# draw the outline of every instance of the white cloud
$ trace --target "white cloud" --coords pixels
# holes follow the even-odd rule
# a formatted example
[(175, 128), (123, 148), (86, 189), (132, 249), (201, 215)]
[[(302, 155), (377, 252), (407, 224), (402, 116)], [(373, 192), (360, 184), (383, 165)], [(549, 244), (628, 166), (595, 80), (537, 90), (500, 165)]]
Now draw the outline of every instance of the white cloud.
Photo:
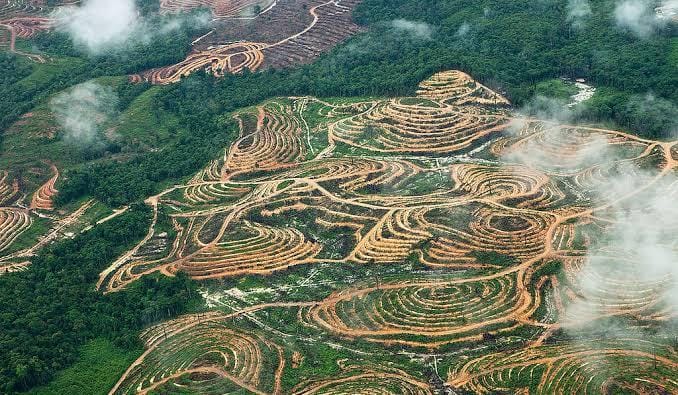
[(134, 0), (86, 0), (79, 6), (59, 7), (52, 15), (56, 22), (57, 30), (69, 34), (76, 45), (84, 47), (89, 53), (94, 55), (111, 50), (122, 49), (132, 43), (149, 42), (154, 36), (168, 34), (179, 29), (188, 24), (192, 26), (206, 26), (211, 22), (209, 13), (200, 14), (189, 17), (182, 15), (174, 15), (164, 19), (161, 25), (151, 27), (148, 20), (141, 16)]
[[(586, 144), (576, 148), (571, 153), (571, 157), (565, 162), (546, 147), (540, 143), (529, 139), (519, 147), (507, 153), (503, 160), (510, 163), (521, 163), (540, 170), (553, 171), (563, 174), (574, 174), (585, 168), (597, 165), (605, 161), (604, 157), (608, 155), (610, 144), (606, 138), (601, 136), (593, 136)], [(544, 138), (549, 140), (566, 139), (568, 135), (575, 132), (570, 128), (561, 126), (558, 121), (550, 121), (544, 125)], [(534, 126), (527, 120), (515, 119), (510, 125), (509, 132), (518, 131), (524, 128)]]
[[(197, 14), (191, 14), (190, 16), (180, 15), (174, 15), (163, 23), (156, 33), (162, 35), (169, 34), (186, 26), (199, 27), (204, 27), (210, 25), (212, 18), (210, 12), (204, 12)], [(149, 36), (153, 33), (146, 32), (145, 36)]]
[(67, 142), (82, 146), (90, 146), (100, 141), (100, 130), (116, 112), (118, 97), (110, 87), (106, 87), (90, 81), (76, 86), (66, 91), (61, 93), (51, 100), (50, 107), (58, 123), (65, 133), (64, 138)]
[[(596, 181), (582, 196), (590, 198), (596, 225), (592, 226), (588, 219), (577, 224), (587, 236), (582, 239), (588, 240), (586, 257), (581, 265), (575, 264), (566, 277), (575, 298), (564, 298), (565, 312), (558, 318), (565, 330), (575, 338), (593, 331), (602, 332), (611, 337), (623, 337), (643, 334), (635, 327), (622, 320), (612, 323), (598, 318), (611, 316), (651, 317), (654, 312), (673, 321), (657, 321), (659, 330), (668, 333), (674, 324), (678, 305), (678, 246), (675, 235), (678, 230), (678, 175), (671, 173), (662, 175), (658, 169), (628, 160), (604, 135), (582, 133), (588, 140), (586, 144), (570, 145), (566, 162), (554, 153), (551, 143), (562, 139), (566, 142), (578, 128), (564, 125), (576, 125), (576, 114), (562, 107), (562, 103), (550, 99), (538, 98), (522, 111), (533, 117), (515, 120), (507, 132), (520, 136), (526, 131), (541, 133), (540, 138), (524, 140), (502, 158), (509, 163), (519, 162), (538, 169), (555, 171), (562, 177), (580, 173), (582, 169), (600, 168)], [(641, 112), (647, 106), (658, 107), (658, 99), (649, 96), (639, 104)], [(543, 127), (533, 128), (537, 125), (534, 119), (547, 120)]]
[(573, 27), (578, 29), (583, 28), (585, 24), (587, 19), (591, 16), (592, 12), (589, 0), (568, 0), (567, 9), (568, 14), (567, 16), (567, 20)]
[(91, 54), (119, 47), (127, 43), (135, 33), (141, 30), (141, 18), (133, 0), (117, 0), (113, 1), (103, 0), (86, 0), (81, 6), (61, 7), (53, 15), (57, 22), (57, 29), (64, 32), (68, 33), (76, 44), (85, 46)]
[(411, 35), (412, 37), (420, 39), (429, 40), (431, 39), (433, 33), (433, 29), (429, 24), (422, 22), (411, 21), (403, 19), (392, 20), (391, 25), (396, 29)]
[[(580, 275), (578, 282), (582, 293), (590, 299), (580, 299), (568, 308), (566, 319), (573, 324), (585, 317), (594, 317), (604, 312), (604, 306), (617, 306), (620, 310), (633, 308), (638, 301), (629, 299), (639, 295), (654, 295), (669, 311), (668, 316), (674, 315), (678, 304), (678, 284), (675, 280), (678, 276), (678, 250), (674, 240), (675, 233), (678, 229), (678, 206), (674, 203), (678, 192), (678, 177), (667, 175), (644, 193), (634, 196), (648, 186), (657, 175), (622, 167), (622, 172), (600, 184), (597, 188), (601, 201), (616, 204), (606, 214), (613, 222), (598, 239), (596, 244), (588, 255), (584, 273), (596, 273), (597, 275)], [(600, 295), (601, 290), (605, 290), (604, 301), (591, 300), (591, 295)], [(596, 326), (596, 322), (588, 322), (584, 327)], [(609, 285), (616, 281), (618, 285), (615, 289)], [(619, 203), (615, 200), (628, 197)], [(618, 286), (627, 283), (628, 287)], [(571, 329), (578, 330), (576, 325)]]
[(664, 19), (659, 17), (653, 8), (654, 2), (649, 0), (624, 0), (617, 3), (615, 7), (614, 14), (617, 26), (632, 33), (641, 38), (646, 38), (652, 35), (655, 31), (663, 26), (666, 22)]
[(669, 19), (678, 20), (678, 0), (665, 0), (656, 10), (658, 17), (664, 19)]
[(456, 36), (459, 37), (464, 37), (470, 32), (471, 26), (468, 22), (464, 22), (459, 28), (456, 33)]

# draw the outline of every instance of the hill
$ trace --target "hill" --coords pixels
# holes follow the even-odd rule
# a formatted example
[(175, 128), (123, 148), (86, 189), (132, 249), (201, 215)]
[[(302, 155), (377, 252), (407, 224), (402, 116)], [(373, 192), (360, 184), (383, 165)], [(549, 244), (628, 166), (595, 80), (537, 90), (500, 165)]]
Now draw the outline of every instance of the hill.
[(635, 0), (478, 1), (286, 0), (271, 1), (161, 0), (82, 1), (0, 0), (0, 271), (0, 392), (41, 391), (135, 393), (585, 393), (673, 393), (676, 389), (675, 318), (675, 215), (678, 114), (678, 42), (670, 4)]
[[(104, 292), (118, 292), (150, 273), (185, 273), (198, 280), (251, 278), (250, 282), (211, 282), (204, 294), (210, 309), (153, 327), (141, 334), (148, 350), (119, 379), (112, 393), (132, 393), (136, 391), (219, 393), (240, 388), (256, 393), (364, 392), (385, 386), (392, 393), (432, 393), (432, 379), (455, 391), (486, 392), (507, 390), (605, 393), (611, 379), (621, 388), (642, 380), (643, 390), (675, 391), (676, 360), (665, 335), (645, 336), (637, 326), (624, 327), (624, 337), (611, 336), (592, 351), (591, 344), (600, 340), (597, 321), (630, 315), (644, 323), (671, 319), (670, 269), (643, 275), (643, 252), (626, 257), (615, 241), (603, 241), (602, 234), (612, 234), (627, 223), (611, 220), (621, 206), (635, 215), (656, 216), (658, 212), (636, 212), (634, 201), (665, 194), (676, 195), (676, 142), (649, 141), (621, 132), (511, 116), (508, 100), (459, 71), (438, 73), (421, 84), (417, 96), (392, 99), (318, 99), (311, 97), (280, 98), (234, 113), (240, 127), (239, 138), (185, 185), (177, 185), (147, 200), (158, 216), (166, 214), (173, 229), (159, 228), (154, 220), (144, 240), (101, 273), (97, 284)], [(617, 187), (632, 177), (638, 188), (619, 197), (602, 186)], [(594, 373), (586, 368), (603, 358), (611, 365)], [(437, 359), (434, 373), (427, 355)], [(328, 355), (317, 355), (326, 346)]]

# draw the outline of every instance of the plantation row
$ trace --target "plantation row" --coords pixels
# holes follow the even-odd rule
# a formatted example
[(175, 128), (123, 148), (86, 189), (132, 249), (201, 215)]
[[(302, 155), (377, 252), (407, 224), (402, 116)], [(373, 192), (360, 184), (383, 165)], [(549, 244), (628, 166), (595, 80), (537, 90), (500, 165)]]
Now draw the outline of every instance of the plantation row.
[[(615, 133), (534, 120), (515, 122), (504, 95), (521, 107), (535, 94), (549, 94), (540, 81), (558, 77), (585, 78), (599, 92), (580, 108), (587, 122), (609, 121), (643, 136), (668, 138), (675, 118), (671, 48), (675, 27), (668, 23), (643, 41), (613, 24), (613, 1), (592, 2), (585, 30), (571, 29), (567, 3), (495, 2), (365, 0), (353, 10), (356, 21), (370, 30), (308, 67), (281, 72), (247, 73), (277, 64), (304, 63), (357, 28), (340, 10), (353, 2), (341, 0), (315, 10), (330, 23), (315, 22), (309, 10), (326, 0), (296, 1), (136, 0), (153, 29), (168, 20), (151, 15), (160, 2), (165, 14), (209, 6), (217, 22), (209, 27), (154, 37), (152, 42), (109, 56), (90, 57), (71, 45), (66, 34), (41, 34), (30, 44), (20, 38), (42, 22), (21, 21), (0, 29), (0, 46), (16, 51), (36, 45), (50, 65), (34, 65), (8, 52), (3, 60), (7, 93), (3, 112), (5, 127), (68, 85), (104, 75), (137, 74), (136, 81), (155, 78), (142, 71), (178, 63), (195, 54), (196, 70), (188, 62), (157, 77), (175, 81), (193, 72), (192, 80), (157, 90), (150, 113), (158, 122), (157, 135), (170, 135), (181, 143), (141, 145), (146, 155), (115, 154), (75, 169), (59, 160), (57, 211), (30, 213), (34, 192), (55, 174), (34, 159), (29, 174), (17, 175), (13, 168), (0, 186), (1, 208), (27, 212), (33, 223), (0, 256), (51, 244), (54, 219), (91, 196), (121, 210), (196, 172), (210, 157), (215, 159), (192, 180), (148, 202), (158, 216), (138, 249), (109, 253), (105, 241), (121, 247), (144, 236), (115, 221), (106, 226), (76, 237), (83, 254), (70, 254), (74, 244), (33, 257), (15, 256), (0, 265), (15, 271), (33, 259), (35, 270), (1, 277), (6, 284), (0, 370), (2, 391), (22, 391), (45, 381), (76, 358), (77, 348), (94, 336), (119, 329), (111, 338), (132, 340), (135, 330), (170, 314), (167, 299), (141, 291), (175, 279), (161, 277), (190, 269), (191, 258), (200, 257), (195, 274), (215, 273), (205, 284), (210, 305), (229, 313), (266, 300), (312, 300), (321, 305), (332, 291), (369, 290), (365, 301), (339, 301), (335, 310), (347, 314), (334, 320), (279, 314), (277, 307), (223, 323), (221, 342), (232, 332), (268, 340), (285, 348), (282, 393), (442, 393), (440, 377), (460, 395), (474, 385), (449, 374), (465, 363), (505, 350), (569, 345), (567, 312), (605, 326), (641, 325), (660, 348), (665, 346), (664, 325), (676, 320), (663, 290), (672, 288), (675, 280), (622, 266), (636, 259), (634, 251), (602, 248), (596, 243), (627, 215), (644, 215), (631, 201), (643, 201), (646, 192), (676, 198), (673, 177), (677, 146)], [(343, 330), (418, 327), (442, 294), (469, 293), (467, 298), (508, 278), (522, 299), (533, 298), (534, 312), (518, 315), (515, 330), (506, 322), (448, 335), (352, 335)], [(309, 97), (274, 100), (283, 110), (264, 102), (265, 111), (290, 118), (298, 130), (283, 135), (301, 140), (297, 159), (236, 170), (238, 162), (227, 163), (233, 129), (217, 115), (279, 95), (374, 96), (370, 98), (317, 100)], [(577, 379), (567, 380), (534, 371), (530, 379), (559, 383), (540, 392), (674, 393), (664, 362), (627, 362), (606, 352), (602, 362), (584, 358), (557, 372)], [(142, 387), (157, 393), (250, 393), (215, 353), (170, 373), (143, 372)], [(121, 265), (109, 268), (118, 292), (101, 298), (121, 301), (103, 314), (91, 314), (92, 275), (117, 256)], [(0, 1), (22, 12), (5, 14), (0, 20), (43, 17), (57, 1)], [(482, 390), (491, 393), (533, 392), (524, 383), (512, 381), (518, 368), (498, 373)], [(250, 144), (256, 134), (257, 108), (242, 111), (242, 159), (262, 157)], [(379, 96), (413, 95), (422, 76), (456, 66), (480, 78), (496, 95), (460, 72), (445, 72), (420, 85), (418, 97), (377, 101)], [(471, 319), (440, 302), (441, 324), (455, 330)], [(288, 263), (268, 245), (284, 247), (309, 244), (313, 252)], [(384, 287), (411, 279), (423, 289), (402, 291), (398, 304)], [(261, 370), (259, 392), (274, 392), (275, 365)], [(123, 109), (148, 84), (138, 84), (118, 91)], [(633, 192), (599, 187), (621, 176), (633, 179)], [(638, 349), (629, 342), (593, 342), (586, 349)], [(624, 372), (577, 387), (609, 364)], [(250, 265), (252, 256), (281, 263), (260, 277), (258, 264)], [(348, 126), (347, 133), (346, 142), (328, 137), (330, 128)], [(530, 239), (530, 250), (514, 254), (514, 237)], [(421, 138), (440, 152), (416, 151), (411, 139)], [(269, 51), (244, 43), (276, 43), (294, 37)], [(590, 255), (621, 263), (621, 268), (584, 259)], [(483, 117), (496, 123), (497, 131), (475, 135), (485, 127)], [(675, 362), (675, 351), (644, 350)], [(275, 129), (257, 145), (274, 148)], [(243, 71), (241, 75), (214, 80), (200, 69), (217, 76)], [(45, 242), (33, 243), (47, 226), (51, 228)], [(12, 133), (6, 133), (3, 145), (12, 151)], [(567, 142), (582, 130), (581, 145)], [(215, 253), (214, 272), (204, 252)], [(484, 242), (501, 234), (502, 245)], [(67, 227), (58, 232), (80, 233), (78, 227)], [(265, 360), (277, 360), (260, 346)], [(169, 130), (163, 128), (165, 118), (174, 120)], [(347, 303), (367, 311), (349, 311)], [(385, 318), (373, 324), (365, 316)], [(615, 338), (615, 330), (599, 338)], [(439, 127), (446, 135), (432, 136)], [(239, 274), (228, 266), (244, 268)]]
[[(91, 205), (82, 207), (69, 215), (63, 216), (59, 213), (46, 214), (54, 210), (53, 200), (58, 192), (55, 188), (55, 184), (59, 176), (59, 171), (52, 163), (46, 170), (52, 171), (51, 177), (47, 174), (43, 175), (49, 178), (28, 197), (26, 187), (17, 176), (17, 179), (7, 171), (3, 171), (0, 180), (0, 275), (5, 273), (23, 270), (30, 265), (30, 257), (34, 256), (40, 249), (55, 239), (63, 229), (73, 224)], [(38, 217), (49, 219), (51, 228), (48, 233), (29, 237), (30, 243), (27, 248), (24, 241), (16, 243), (24, 238)]]
[(267, 60), (266, 67), (280, 68), (309, 63), (325, 52), (359, 31), (361, 29), (352, 21), (352, 11), (361, 0), (340, 0), (323, 2), (317, 1), (315, 5), (308, 10), (314, 21), (302, 31), (267, 47), (263, 52)]
[[(421, 84), (418, 96), (386, 100), (325, 101), (308, 97), (275, 99), (232, 115), (240, 128), (239, 138), (186, 184), (173, 187), (148, 199), (158, 218), (165, 215), (174, 230), (168, 236), (153, 224), (145, 240), (101, 274), (98, 288), (108, 293), (124, 289), (145, 275), (186, 273), (197, 280), (237, 278), (253, 275), (277, 276), (299, 267), (326, 264), (377, 268), (410, 264), (415, 274), (396, 278), (369, 277), (306, 303), (280, 301), (185, 317), (146, 332), (147, 351), (120, 380), (115, 392), (194, 390), (213, 394), (242, 388), (253, 393), (431, 393), (445, 387), (474, 392), (605, 393), (621, 388), (639, 393), (675, 392), (675, 356), (657, 342), (652, 360), (647, 344), (633, 340), (614, 340), (594, 346), (570, 340), (554, 342), (561, 330), (614, 317), (631, 317), (649, 322), (665, 322), (675, 315), (663, 291), (675, 280), (669, 275), (641, 277), (641, 265), (622, 253), (598, 248), (594, 241), (614, 223), (610, 211), (620, 197), (597, 188), (617, 176), (638, 176), (638, 193), (678, 194), (672, 179), (662, 179), (677, 167), (675, 144), (647, 140), (616, 131), (560, 125), (547, 121), (515, 119), (508, 111), (505, 99), (459, 72), (441, 73)], [(343, 344), (429, 352), (467, 346), (490, 350), (460, 359), (437, 379), (374, 363), (349, 367), (340, 359), (340, 373), (330, 377), (301, 375), (298, 381), (282, 390), (276, 378), (308, 356), (287, 350), (278, 320), (267, 321), (265, 311), (278, 308), (295, 310), (300, 328)], [(244, 335), (233, 317), (250, 318), (260, 329)], [(517, 339), (524, 347), (504, 352), (499, 345)], [(416, 140), (427, 147), (422, 153)]]
[(0, 206), (10, 205), (12, 202), (19, 193), (20, 192), (19, 183), (17, 179), (9, 180), (9, 175), (7, 171), (3, 171), (0, 180)]
[(274, 371), (283, 369), (282, 349), (277, 345), (261, 337), (231, 330), (225, 324), (225, 317), (218, 314), (209, 314), (205, 316), (190, 316), (181, 318), (178, 322), (158, 325), (147, 330), (143, 334), (148, 350), (117, 384), (111, 393), (144, 393), (154, 390), (162, 391), (163, 386), (169, 386), (185, 375), (200, 376), (201, 393), (216, 393), (225, 389), (217, 383), (210, 383), (206, 389), (204, 381), (211, 381), (216, 377), (227, 383), (232, 382), (254, 393), (261, 393), (258, 388), (265, 388), (274, 393), (279, 393), (276, 382), (263, 382), (262, 371), (267, 370)]
[(45, 0), (0, 0), (0, 19), (5, 19), (14, 16), (40, 13), (44, 10)]
[[(468, 75), (458, 72), (438, 74), (421, 84), (417, 95), (430, 101), (422, 101), (410, 98), (376, 103), (369, 110), (330, 126), (330, 135), (333, 140), (379, 152), (404, 152), (429, 154), (460, 151), (469, 147), (476, 141), (505, 128), (507, 119), (500, 110), (488, 115), (480, 110), (486, 105), (489, 97), (497, 101), (497, 105), (506, 106), (506, 100), (491, 90), (471, 80)], [(365, 147), (366, 142), (371, 145)]]
[(33, 196), (31, 203), (30, 208), (36, 210), (53, 210), (53, 204), (52, 200), (58, 192), (55, 188), (55, 184), (59, 176), (58, 169), (54, 165), (50, 165), (51, 168), (54, 174), (46, 183), (37, 190)]
[[(311, 6), (297, 7), (296, 12), (310, 14), (310, 23), (299, 31), (276, 42), (259, 42), (244, 38), (217, 43), (207, 46), (197, 46), (185, 60), (177, 64), (150, 70), (141, 74), (131, 76), (131, 81), (136, 82), (146, 81), (156, 84), (166, 84), (175, 83), (194, 72), (203, 70), (218, 77), (228, 73), (239, 73), (245, 70), (256, 71), (262, 68), (281, 68), (308, 63), (350, 36), (359, 31), (359, 27), (352, 22), (351, 13), (359, 1), (355, 0), (326, 1), (313, 1)], [(161, 10), (168, 12), (175, 12), (202, 6), (210, 7), (216, 18), (246, 17), (255, 19), (254, 23), (268, 24), (266, 21), (258, 22), (259, 13), (263, 12), (275, 14), (279, 11), (285, 13), (284, 5), (280, 5), (276, 2), (256, 0), (231, 1), (217, 0), (161, 0)], [(299, 18), (299, 15), (291, 15), (290, 18)], [(224, 27), (217, 25), (215, 31)], [(278, 15), (274, 15), (269, 18), (276, 19)]]
[(486, 355), (459, 366), (450, 371), (450, 384), (456, 387), (462, 387), (481, 394), (490, 393), (507, 388), (529, 391), (530, 394), (563, 394), (567, 393), (588, 394), (601, 394), (620, 391), (642, 394), (649, 393), (673, 393), (678, 391), (678, 385), (674, 379), (678, 373), (678, 364), (675, 359), (675, 352), (662, 345), (635, 339), (625, 339), (617, 341), (605, 341), (595, 344), (585, 342), (577, 344), (546, 346)]
[(33, 61), (39, 63), (46, 63), (47, 59), (43, 56), (38, 54), (24, 52), (16, 49), (16, 42), (17, 38), (28, 39), (35, 37), (38, 33), (49, 31), (53, 26), (54, 20), (49, 17), (49, 12), (60, 6), (76, 4), (78, 0), (55, 1), (49, 2), (46, 0), (0, 0), (0, 47), (4, 46), (8, 47), (9, 51), (18, 55), (24, 56)]
[(388, 283), (373, 288), (349, 290), (329, 297), (320, 304), (311, 308), (305, 315), (308, 322), (319, 326), (325, 330), (346, 336), (363, 338), (369, 341), (391, 344), (402, 344), (416, 346), (437, 347), (446, 342), (457, 341), (481, 340), (484, 334), (497, 334), (515, 327), (519, 318), (532, 312), (535, 306), (519, 292), (514, 275), (489, 280), (467, 281), (457, 283), (453, 281), (441, 282), (430, 281), (419, 284), (414, 279), (411, 283)]
[[(535, 262), (556, 250), (573, 247), (580, 229), (564, 221), (580, 217), (583, 225), (589, 212), (581, 208), (599, 200), (589, 176), (604, 177), (597, 154), (601, 148), (619, 158), (618, 163), (636, 161), (640, 164), (655, 154), (658, 168), (671, 165), (663, 145), (617, 132), (585, 128), (572, 129), (535, 121), (525, 122), (516, 132), (504, 133), (510, 120), (503, 109), (487, 105), (483, 98), (502, 98), (458, 72), (440, 74), (421, 84), (429, 99), (405, 98), (394, 101), (335, 105), (313, 99), (275, 100), (234, 116), (241, 128), (240, 136), (221, 159), (215, 160), (185, 186), (175, 187), (153, 198), (161, 205), (167, 204), (181, 212), (172, 215), (178, 233), (172, 249), (150, 261), (139, 255), (119, 268), (125, 275), (114, 280), (117, 288), (141, 274), (160, 270), (171, 273), (181, 270), (199, 279), (269, 272), (322, 259), (325, 247), (315, 232), (334, 228), (352, 229), (353, 245), (341, 254), (343, 261), (388, 263), (401, 261), (416, 252), (421, 263), (433, 267), (500, 270), (507, 262)], [(414, 127), (427, 128), (426, 123), (410, 121), (435, 108), (456, 116), (476, 107), (484, 110), (479, 129), (469, 135), (468, 148), (463, 151), (472, 162), (442, 166), (431, 150), (420, 159), (434, 164), (433, 168), (415, 160), (419, 149), (406, 140), (398, 142), (396, 151), (414, 156), (408, 158), (345, 154), (354, 144), (335, 137), (339, 126), (353, 122), (357, 134), (368, 134), (360, 148), (377, 153), (383, 152), (372, 145), (394, 134), (389, 130), (408, 132)], [(460, 126), (443, 127), (435, 120), (428, 133), (422, 128), (423, 138), (429, 133), (443, 140), (457, 134)], [(286, 212), (306, 224), (304, 230), (283, 229), (275, 217)], [(377, 117), (384, 129), (357, 121), (393, 104), (387, 115)], [(439, 156), (459, 151), (457, 147), (442, 146)], [(507, 158), (516, 164), (500, 165), (493, 157)], [(489, 262), (486, 253), (505, 263)], [(412, 184), (422, 184), (417, 191), (407, 191)], [(536, 154), (550, 160), (532, 162)], [(495, 125), (496, 117), (502, 118), (503, 128)], [(315, 210), (322, 210), (324, 215), (311, 214)], [(474, 162), (473, 156), (488, 158)], [(327, 121), (312, 121), (319, 116)]]
[(294, 360), (290, 363), (281, 346), (255, 333), (247, 333), (230, 329), (228, 323), (242, 313), (226, 314), (212, 312), (204, 314), (187, 315), (166, 323), (157, 325), (143, 332), (141, 336), (148, 349), (121, 378), (112, 390), (110, 394), (161, 392), (166, 393), (185, 391), (204, 394), (217, 394), (241, 389), (258, 394), (274, 394), (289, 393), (297, 395), (362, 393), (367, 394), (433, 394), (428, 384), (400, 370), (386, 367), (342, 366), (343, 373), (333, 378), (307, 380), (284, 392), (281, 386), (281, 378), (285, 371), (296, 368)]
[[(597, 315), (632, 315), (648, 320), (668, 320), (672, 315), (671, 302), (663, 291), (671, 286), (673, 279), (669, 273), (649, 277), (645, 275), (642, 263), (629, 259), (612, 256), (595, 256), (588, 258), (595, 264), (591, 264), (580, 258), (569, 259), (565, 261), (564, 270), (567, 280), (568, 287), (563, 287), (558, 297), (567, 304), (577, 302), (577, 308), (567, 312), (562, 318), (565, 323), (573, 325), (582, 320), (595, 319)], [(625, 265), (619, 266), (620, 259)], [(598, 284), (593, 288), (591, 284)]]
[(469, 106), (479, 107), (475, 109), (482, 112), (482, 106), (500, 107), (505, 106), (510, 106), (509, 101), (498, 93), (474, 80), (467, 74), (457, 70), (453, 70), (434, 74), (431, 78), (421, 83), (417, 92), (418, 96), (441, 102), (449, 105), (458, 106)]
[(151, 70), (143, 75), (135, 75), (131, 77), (131, 81), (135, 83), (146, 81), (156, 84), (166, 84), (178, 82), (183, 78), (198, 70), (205, 70), (212, 73), (216, 77), (222, 76), (226, 73), (239, 73), (246, 69), (253, 71), (259, 70), (264, 60), (264, 56), (261, 50), (264, 45), (259, 43), (236, 43), (222, 46), (212, 50), (202, 51), (190, 54), (184, 61), (174, 65)]
[(422, 382), (412, 377), (401, 371), (397, 372), (381, 371), (378, 370), (365, 372), (359, 371), (354, 374), (343, 377), (308, 383), (304, 383), (305, 387), (301, 385), (293, 390), (293, 394), (298, 395), (322, 394), (331, 395), (349, 394), (384, 395), (392, 394), (415, 395), (428, 395), (433, 393), (427, 383)]
[(256, 128), (251, 134), (245, 134), (233, 144), (228, 154), (224, 168), (224, 172), (231, 174), (236, 174), (240, 172), (247, 172), (257, 169), (275, 169), (284, 166), (290, 166), (300, 159), (305, 157), (305, 151), (306, 147), (301, 140), (300, 133), (301, 129), (297, 119), (291, 115), (290, 109), (282, 105), (274, 105), (268, 108), (261, 108), (258, 114)]
[(0, 208), (0, 252), (9, 248), (14, 240), (31, 226), (32, 220), (27, 211), (18, 209)]

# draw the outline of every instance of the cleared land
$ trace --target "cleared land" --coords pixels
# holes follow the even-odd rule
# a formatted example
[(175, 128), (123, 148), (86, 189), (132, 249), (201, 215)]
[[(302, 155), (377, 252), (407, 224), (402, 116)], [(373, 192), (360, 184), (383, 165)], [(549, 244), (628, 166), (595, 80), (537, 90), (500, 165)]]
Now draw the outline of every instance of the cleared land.
[[(175, 14), (203, 8), (211, 11), (213, 30), (193, 42), (193, 49), (184, 61), (177, 64), (150, 70), (130, 77), (133, 82), (146, 81), (157, 84), (167, 84), (176, 82), (194, 72), (201, 70), (220, 76), (226, 73), (239, 73), (246, 69), (254, 71), (266, 68), (280, 68), (309, 63), (361, 29), (352, 20), (352, 11), (360, 0), (339, 0), (333, 1), (313, 0), (160, 0), (160, 12), (166, 14)], [(28, 57), (34, 61), (44, 63), (48, 60), (41, 55), (22, 52), (15, 47), (17, 38), (29, 39), (39, 32), (49, 30), (55, 22), (48, 17), (54, 6), (50, 7), (45, 0), (0, 0), (0, 47), (7, 47), (10, 51)], [(79, 1), (58, 1), (56, 6), (75, 4)]]
[(64, 210), (54, 211), (53, 200), (58, 192), (54, 186), (59, 177), (59, 171), (54, 164), (44, 162), (42, 168), (32, 170), (38, 178), (44, 180), (43, 184), (30, 194), (25, 186), (21, 176), (5, 171), (0, 172), (0, 275), (10, 272), (23, 270), (30, 265), (30, 259), (42, 248), (55, 240), (66, 236), (77, 231), (84, 231), (85, 222), (81, 218), (96, 205), (91, 199)]
[[(228, 282), (221, 295), (205, 294), (213, 311), (187, 316), (147, 329), (142, 336), (148, 350), (130, 366), (110, 393), (222, 393), (239, 390), (254, 393), (392, 393), (431, 394), (447, 387), (475, 393), (677, 393), (678, 364), (675, 347), (667, 337), (611, 336), (603, 340), (580, 339), (552, 340), (555, 332), (589, 322), (623, 316), (650, 325), (676, 317), (664, 290), (676, 281), (669, 276), (639, 277), (642, 266), (632, 257), (594, 243), (615, 224), (614, 210), (646, 194), (678, 196), (676, 142), (651, 141), (618, 131), (558, 124), (538, 119), (515, 119), (505, 98), (458, 71), (448, 71), (422, 82), (417, 96), (392, 99), (356, 99), (278, 98), (233, 114), (240, 126), (240, 138), (185, 185), (177, 185), (146, 201), (157, 213), (145, 239), (101, 273), (97, 288), (113, 293), (154, 272), (169, 275), (182, 271), (197, 279)], [(626, 194), (601, 191), (600, 186), (619, 176), (637, 177), (638, 186)], [(236, 284), (266, 275), (252, 292)], [(296, 284), (277, 285), (279, 276), (294, 276), (299, 273)], [(370, 271), (371, 277), (352, 276), (356, 266)], [(256, 302), (249, 294), (272, 295), (267, 302)], [(587, 256), (612, 263), (592, 265)], [(567, 315), (575, 305), (586, 315)], [(295, 289), (320, 289), (307, 295)]]
[(265, 1), (185, 1), (169, 0), (160, 3), (166, 12), (174, 12), (202, 6), (210, 7), (215, 18), (215, 27), (209, 34), (194, 40), (194, 49), (183, 62), (174, 65), (156, 69), (131, 77), (132, 81), (147, 81), (158, 84), (174, 83), (194, 72), (201, 70), (220, 76), (226, 73), (238, 73), (246, 69), (254, 71), (264, 68), (279, 68), (308, 63), (361, 29), (352, 20), (351, 14), (359, 0), (324, 1), (320, 0), (302, 1), (295, 0)]

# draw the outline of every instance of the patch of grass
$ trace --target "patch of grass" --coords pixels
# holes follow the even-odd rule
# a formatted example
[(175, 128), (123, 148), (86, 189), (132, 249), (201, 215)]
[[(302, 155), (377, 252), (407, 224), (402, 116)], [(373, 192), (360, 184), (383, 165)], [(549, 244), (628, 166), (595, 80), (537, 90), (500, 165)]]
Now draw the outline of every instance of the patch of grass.
[(578, 92), (578, 89), (572, 83), (559, 79), (551, 79), (549, 80), (543, 81), (537, 84), (535, 88), (535, 94), (558, 99), (567, 100)]
[(120, 116), (118, 125), (115, 130), (115, 134), (125, 141), (127, 146), (134, 146), (138, 144), (153, 147), (158, 147), (166, 143), (173, 137), (174, 133), (179, 126), (177, 119), (159, 108), (157, 100), (162, 88), (163, 87), (155, 86), (136, 97), (127, 108)]
[(106, 394), (113, 386), (126, 369), (144, 350), (139, 349), (130, 351), (122, 349), (115, 346), (107, 339), (98, 338), (91, 341), (82, 347), (79, 361), (67, 369), (59, 373), (50, 384), (36, 389), (27, 393), (34, 395), (48, 395), (95, 394)]
[(27, 77), (18, 82), (19, 87), (32, 91), (37, 87), (48, 86), (54, 84), (59, 80), (61, 76), (69, 76), (73, 73), (78, 73), (81, 67), (85, 66), (86, 62), (82, 59), (70, 57), (56, 57), (45, 63), (38, 63), (34, 64), (33, 73)]
[(518, 262), (514, 257), (493, 251), (476, 251), (469, 254), (472, 256), (479, 262), (499, 265), (503, 267), (509, 267), (514, 265)]
[(51, 222), (49, 219), (37, 217), (33, 217), (33, 222), (30, 227), (19, 236), (10, 246), (7, 250), (3, 251), (3, 254), (7, 254), (31, 247), (37, 243), (40, 237), (47, 233), (51, 226)]

